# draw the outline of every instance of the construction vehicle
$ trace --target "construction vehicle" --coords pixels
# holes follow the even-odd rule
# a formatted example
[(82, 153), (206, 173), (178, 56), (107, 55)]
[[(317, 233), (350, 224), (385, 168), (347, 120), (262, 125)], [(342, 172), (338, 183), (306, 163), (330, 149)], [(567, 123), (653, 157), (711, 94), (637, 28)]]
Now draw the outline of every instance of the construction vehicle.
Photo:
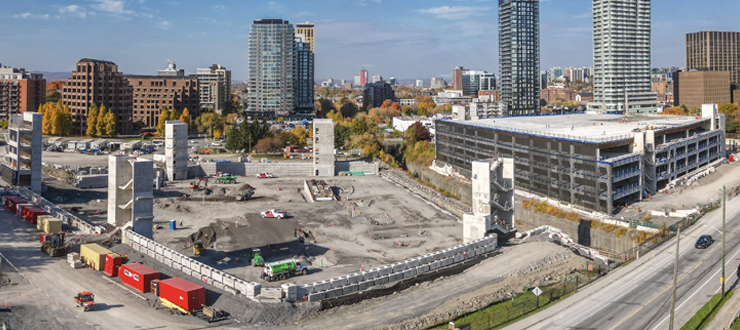
[(193, 250), (194, 254), (199, 256), (202, 255), (205, 249), (203, 244), (202, 241), (199, 240), (195, 242), (193, 246)]
[(194, 181), (190, 182), (190, 187), (191, 189), (200, 190), (201, 188), (201, 183), (204, 183), (204, 188), (207, 188), (208, 184), (208, 178), (198, 178), (198, 182)]
[(261, 255), (261, 250), (258, 248), (253, 248), (252, 251), (252, 263), (254, 267), (264, 266), (265, 264), (264, 258)]
[(237, 179), (236, 176), (222, 176), (224, 177), (219, 177), (216, 179), (216, 183), (229, 184), (235, 184)]
[(96, 304), (94, 300), (94, 296), (91, 292), (87, 291), (83, 291), (78, 294), (74, 299), (76, 307), (82, 307), (84, 311), (88, 311), (95, 310)]
[(65, 244), (65, 238), (64, 234), (59, 233), (55, 233), (47, 236), (45, 240), (41, 244), (41, 251), (48, 254), (52, 257), (58, 257), (67, 255), (68, 250)]
[(298, 274), (306, 275), (308, 273), (308, 269), (306, 265), (299, 260), (293, 259), (295, 260), (290, 260), (266, 264), (260, 278), (266, 279), (269, 282), (280, 280), (284, 280), (291, 276)]

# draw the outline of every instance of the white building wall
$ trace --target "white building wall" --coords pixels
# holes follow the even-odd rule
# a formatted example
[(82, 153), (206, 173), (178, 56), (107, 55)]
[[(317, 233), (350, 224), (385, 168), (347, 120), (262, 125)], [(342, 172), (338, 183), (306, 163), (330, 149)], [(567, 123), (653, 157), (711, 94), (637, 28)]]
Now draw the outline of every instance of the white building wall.
[(177, 120), (166, 121), (165, 134), (165, 157), (167, 178), (172, 181), (179, 180), (184, 180), (188, 178), (187, 174), (188, 168), (188, 145), (187, 136), (188, 125)]
[(314, 151), (313, 149), (314, 175), (317, 176), (326, 176), (331, 177), (335, 175), (334, 154), (334, 122), (330, 119), (315, 119), (313, 122)]

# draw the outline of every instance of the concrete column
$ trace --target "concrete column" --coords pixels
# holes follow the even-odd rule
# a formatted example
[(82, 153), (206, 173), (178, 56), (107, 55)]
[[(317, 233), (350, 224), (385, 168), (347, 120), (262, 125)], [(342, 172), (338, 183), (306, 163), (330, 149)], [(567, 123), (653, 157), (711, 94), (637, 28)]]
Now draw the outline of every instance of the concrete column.
[(167, 179), (172, 181), (179, 180), (183, 180), (187, 179), (188, 145), (188, 125), (177, 120), (165, 121), (165, 156)]
[(575, 153), (575, 148), (573, 145), (569, 145), (569, 150), (570, 156), (569, 160), (571, 173), (569, 173), (570, 181), (570, 193), (571, 197), (570, 200), (570, 204), (575, 205), (575, 198), (576, 200), (575, 193), (576, 195), (575, 186), (576, 186), (575, 179), (573, 172), (575, 172), (576, 168), (575, 167), (575, 161), (574, 157)]
[(317, 176), (333, 177), (335, 175), (334, 154), (334, 122), (330, 119), (315, 119), (313, 122), (313, 134), (314, 140), (313, 149), (313, 159), (314, 175)]

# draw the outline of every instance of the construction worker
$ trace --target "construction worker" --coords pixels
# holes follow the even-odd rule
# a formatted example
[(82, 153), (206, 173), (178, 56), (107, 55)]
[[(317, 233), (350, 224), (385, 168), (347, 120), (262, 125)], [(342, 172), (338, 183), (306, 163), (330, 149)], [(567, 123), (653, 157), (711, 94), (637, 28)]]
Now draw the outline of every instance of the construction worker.
[(179, 227), (183, 227), (183, 219), (180, 219), (179, 225), (181, 226)]

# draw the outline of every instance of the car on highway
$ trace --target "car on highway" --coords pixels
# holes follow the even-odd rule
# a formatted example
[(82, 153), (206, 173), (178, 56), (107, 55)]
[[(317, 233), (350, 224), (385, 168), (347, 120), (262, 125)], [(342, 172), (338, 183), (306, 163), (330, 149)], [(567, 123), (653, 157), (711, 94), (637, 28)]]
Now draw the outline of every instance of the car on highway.
[(258, 178), (273, 178), (273, 175), (269, 173), (260, 173), (255, 176)]
[(711, 245), (714, 241), (711, 235), (704, 235), (700, 236), (695, 245), (696, 249), (705, 249)]
[(285, 217), (285, 213), (283, 212), (278, 211), (274, 210), (269, 210), (267, 211), (261, 212), (261, 216), (264, 218), (274, 218), (281, 219)]

